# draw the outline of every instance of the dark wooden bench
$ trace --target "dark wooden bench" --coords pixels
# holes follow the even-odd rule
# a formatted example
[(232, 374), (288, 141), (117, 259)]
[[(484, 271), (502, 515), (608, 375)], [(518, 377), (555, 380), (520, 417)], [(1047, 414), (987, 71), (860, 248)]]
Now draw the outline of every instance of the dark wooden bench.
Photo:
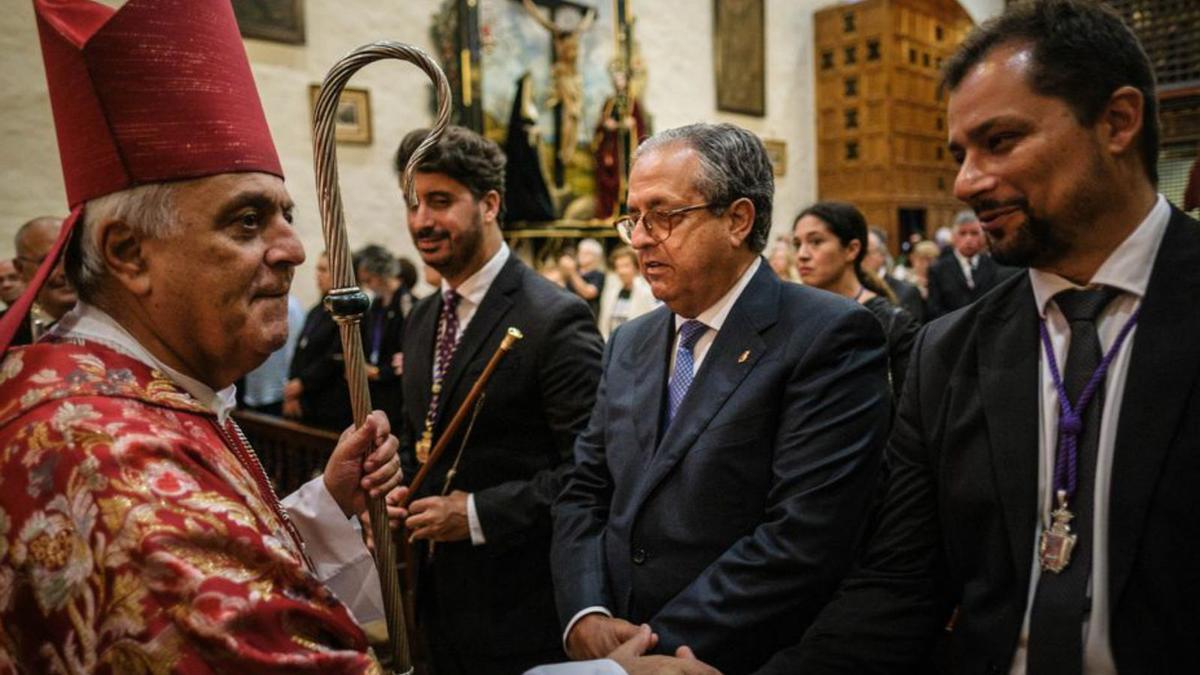
[(258, 456), (268, 477), (272, 480), (277, 493), (281, 499), (324, 470), (325, 465), (339, 438), (338, 433), (308, 426), (279, 417), (242, 410), (233, 412), (234, 418), (245, 434)]

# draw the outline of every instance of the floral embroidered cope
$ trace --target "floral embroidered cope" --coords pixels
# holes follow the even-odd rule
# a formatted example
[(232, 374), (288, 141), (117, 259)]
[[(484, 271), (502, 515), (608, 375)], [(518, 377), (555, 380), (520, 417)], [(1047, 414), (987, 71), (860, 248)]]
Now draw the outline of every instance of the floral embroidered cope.
[(262, 490), (257, 467), (241, 462), (214, 415), (156, 370), (98, 344), (81, 342), (42, 343), (9, 351), (0, 366), (0, 672), (211, 673), (378, 672), (361, 631), (342, 604), (312, 575), (273, 495)]

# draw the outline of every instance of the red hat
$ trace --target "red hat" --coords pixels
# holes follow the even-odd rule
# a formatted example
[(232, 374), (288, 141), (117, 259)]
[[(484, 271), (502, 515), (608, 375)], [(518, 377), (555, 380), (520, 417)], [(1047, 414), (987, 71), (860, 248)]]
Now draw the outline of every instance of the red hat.
[(53, 268), (85, 201), (139, 185), (201, 177), (224, 173), (254, 171), (283, 176), (229, 0), (130, 0), (117, 11), (91, 0), (34, 0), (68, 201), (72, 208), (57, 242), (24, 294), (0, 322), (0, 351), (6, 348), (46, 277)]

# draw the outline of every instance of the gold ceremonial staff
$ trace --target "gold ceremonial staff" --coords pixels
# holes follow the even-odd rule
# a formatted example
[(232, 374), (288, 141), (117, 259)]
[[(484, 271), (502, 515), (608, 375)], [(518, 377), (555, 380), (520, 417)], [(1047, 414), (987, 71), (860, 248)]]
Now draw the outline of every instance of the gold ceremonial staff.
[[(480, 402), (490, 378), (504, 356), (525, 336), (516, 327), (508, 327), (506, 333), (500, 344), (487, 363), (484, 369), (449, 422), (426, 460), (410, 483), (408, 496), (401, 505), (407, 506), (427, 476), (430, 470), (437, 462), (468, 416)], [(466, 441), (464, 436), (463, 445)], [(448, 476), (448, 480), (453, 476)]]
[[(314, 154), (317, 195), (334, 287), (323, 301), (338, 325), (343, 348), (346, 377), (349, 388), (355, 425), (361, 426), (372, 409), (359, 323), (369, 306), (369, 299), (358, 286), (347, 246), (347, 235), (338, 181), (334, 127), (339, 97), (350, 76), (368, 63), (387, 58), (399, 59), (418, 65), (437, 86), (438, 114), (430, 134), (415, 151), (403, 173), (402, 183), (408, 203), (414, 203), (413, 174), (430, 147), (438, 141), (449, 121), (451, 98), (450, 86), (440, 67), (422, 51), (401, 43), (382, 41), (362, 46), (341, 59), (330, 69), (322, 84), (314, 115)], [(393, 669), (402, 675), (413, 674), (397, 561), (397, 550), (389, 528), (384, 496), (368, 499), (376, 562), (381, 583)]]

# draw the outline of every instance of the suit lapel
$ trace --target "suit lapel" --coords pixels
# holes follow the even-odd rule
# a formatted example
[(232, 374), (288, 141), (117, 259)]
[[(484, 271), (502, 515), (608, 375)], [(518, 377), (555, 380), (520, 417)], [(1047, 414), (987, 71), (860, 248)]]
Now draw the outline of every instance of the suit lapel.
[(964, 297), (970, 298), (973, 291), (969, 284), (958, 258), (951, 252), (950, 257), (951, 262), (950, 269), (950, 273), (955, 283), (964, 294)]
[[(781, 284), (767, 264), (763, 263), (735, 303), (710, 348), (688, 392), (677, 411), (675, 419), (667, 429), (635, 496), (635, 512), (654, 489), (696, 443), (701, 433), (721, 409), (730, 396), (764, 354), (766, 346), (760, 335), (761, 331), (774, 324), (777, 318)], [(664, 376), (659, 374), (660, 403)]]
[(1039, 362), (1038, 316), (1030, 281), (1026, 275), (1011, 291), (998, 298), (982, 312), (978, 354), (980, 390), (996, 482), (1008, 532), (1015, 570), (1023, 589), (1028, 587), (1034, 534), (1037, 521), (1037, 490), (1039, 443), (1039, 412), (1038, 408)]
[(510, 295), (520, 286), (521, 264), (515, 255), (511, 255), (489, 288), (462, 336), (456, 349), (444, 382), (445, 395), (442, 399), (442, 412), (439, 417), (439, 423), (444, 424), (452, 413), (445, 406), (445, 402), (455, 397), (459, 383), (478, 353), (487, 342), (497, 324), (503, 316), (509, 312), (513, 305)]
[(414, 312), (412, 316), (413, 322), (405, 331), (411, 330), (411, 340), (406, 340), (406, 350), (408, 354), (404, 376), (405, 381), (411, 383), (406, 389), (406, 407), (411, 406), (413, 413), (409, 415), (410, 419), (423, 419), (428, 409), (431, 395), (433, 361), (438, 319), (442, 309), (442, 301), (439, 293), (429, 300), (424, 312)]
[(974, 293), (980, 293), (980, 289), (991, 289), (995, 275), (996, 266), (993, 260), (987, 255), (980, 252), (976, 268), (973, 273), (973, 279), (975, 286)]
[(1196, 223), (1173, 209), (1140, 310), (1123, 395), (1114, 454), (1110, 498), (1109, 546), (1111, 607), (1115, 607), (1131, 571), (1138, 549), (1143, 523), (1167, 453), (1200, 368), (1200, 352), (1193, 341), (1200, 332), (1200, 314), (1191, 309), (1200, 290), (1200, 278), (1195, 272), (1195, 261), (1200, 258), (1200, 235)]
[(668, 351), (673, 340), (674, 328), (674, 315), (666, 306), (654, 312), (646, 327), (644, 337), (636, 346), (631, 358), (634, 370), (634, 386), (633, 399), (634, 421), (638, 448), (644, 453), (643, 458), (648, 461), (658, 443), (659, 421), (662, 416), (666, 369), (663, 358), (669, 358)]

